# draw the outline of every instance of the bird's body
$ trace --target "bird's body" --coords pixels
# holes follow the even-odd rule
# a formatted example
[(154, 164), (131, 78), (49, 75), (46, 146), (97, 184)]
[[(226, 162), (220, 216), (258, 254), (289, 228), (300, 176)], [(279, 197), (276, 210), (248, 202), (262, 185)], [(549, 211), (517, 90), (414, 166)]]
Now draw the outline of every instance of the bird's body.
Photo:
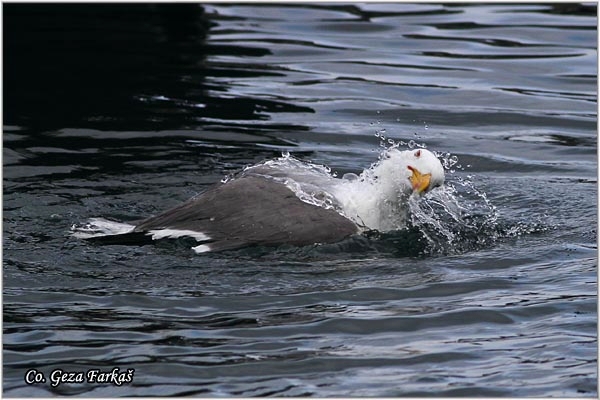
[(301, 246), (317, 243), (334, 243), (366, 229), (386, 231), (400, 228), (406, 216), (406, 201), (412, 193), (423, 193), (444, 182), (443, 168), (434, 154), (424, 149), (403, 151), (391, 149), (376, 163), (358, 176), (335, 178), (328, 171), (312, 164), (303, 163), (288, 156), (247, 168), (238, 176), (224, 183), (217, 184), (205, 192), (170, 210), (132, 225), (116, 223), (100, 219), (93, 220), (87, 227), (77, 229), (76, 236), (106, 243), (133, 243), (166, 238), (191, 237), (199, 244), (192, 248), (197, 252), (218, 251), (254, 245), (275, 246), (285, 244)]

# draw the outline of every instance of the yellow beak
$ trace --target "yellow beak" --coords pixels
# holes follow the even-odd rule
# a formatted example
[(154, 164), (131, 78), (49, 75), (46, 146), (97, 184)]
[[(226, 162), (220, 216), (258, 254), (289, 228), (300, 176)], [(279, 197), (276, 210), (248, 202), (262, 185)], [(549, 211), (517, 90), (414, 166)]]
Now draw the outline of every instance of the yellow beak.
[(409, 179), (412, 185), (413, 190), (418, 192), (419, 194), (424, 192), (429, 187), (431, 175), (430, 173), (426, 174), (421, 174), (415, 167), (408, 166), (408, 169), (412, 171), (412, 175)]

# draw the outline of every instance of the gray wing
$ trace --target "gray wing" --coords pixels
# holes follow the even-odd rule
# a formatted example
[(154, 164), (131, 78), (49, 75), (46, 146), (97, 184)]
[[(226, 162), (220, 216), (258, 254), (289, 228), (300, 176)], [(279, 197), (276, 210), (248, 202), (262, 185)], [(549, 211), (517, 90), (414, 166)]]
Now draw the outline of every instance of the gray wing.
[(354, 223), (333, 210), (329, 210), (303, 202), (286, 186), (270, 179), (253, 176), (244, 176), (224, 184), (219, 184), (191, 200), (160, 215), (146, 219), (137, 225), (134, 231), (139, 233), (162, 229), (191, 230), (208, 236), (207, 244), (211, 251), (215, 251), (252, 245), (273, 245), (288, 244), (300, 246), (316, 243), (331, 243), (339, 241), (357, 232), (358, 228)]

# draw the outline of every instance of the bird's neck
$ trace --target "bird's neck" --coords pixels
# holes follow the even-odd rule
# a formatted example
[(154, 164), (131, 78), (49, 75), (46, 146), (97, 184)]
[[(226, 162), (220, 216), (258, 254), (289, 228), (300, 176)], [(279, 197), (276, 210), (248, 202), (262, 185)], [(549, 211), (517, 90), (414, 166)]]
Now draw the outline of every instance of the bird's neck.
[(376, 167), (365, 171), (355, 181), (343, 182), (336, 186), (334, 195), (338, 201), (342, 213), (359, 225), (367, 229), (376, 229), (382, 231), (386, 231), (403, 228), (406, 220), (407, 199), (410, 192), (407, 193), (407, 187), (398, 179), (392, 179), (395, 173), (386, 166), (384, 170), (381, 164)]

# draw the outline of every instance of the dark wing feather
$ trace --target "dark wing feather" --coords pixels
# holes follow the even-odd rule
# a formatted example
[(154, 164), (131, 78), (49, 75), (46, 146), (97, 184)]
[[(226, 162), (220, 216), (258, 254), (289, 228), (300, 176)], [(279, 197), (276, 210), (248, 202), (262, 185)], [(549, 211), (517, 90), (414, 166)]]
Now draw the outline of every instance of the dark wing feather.
[(211, 238), (211, 250), (239, 247), (252, 244), (269, 245), (290, 244), (300, 246), (316, 243), (331, 243), (339, 241), (357, 232), (357, 226), (352, 222), (333, 210), (329, 210), (303, 202), (286, 186), (271, 179), (253, 176), (244, 176), (224, 184), (218, 184), (204, 193), (160, 215), (146, 219), (137, 225), (134, 232), (146, 232), (150, 230), (166, 228), (202, 232)]
[(103, 245), (144, 245), (149, 244), (153, 242), (152, 238), (144, 232), (128, 232), (130, 233), (115, 234), (89, 237), (84, 240), (91, 242)]

